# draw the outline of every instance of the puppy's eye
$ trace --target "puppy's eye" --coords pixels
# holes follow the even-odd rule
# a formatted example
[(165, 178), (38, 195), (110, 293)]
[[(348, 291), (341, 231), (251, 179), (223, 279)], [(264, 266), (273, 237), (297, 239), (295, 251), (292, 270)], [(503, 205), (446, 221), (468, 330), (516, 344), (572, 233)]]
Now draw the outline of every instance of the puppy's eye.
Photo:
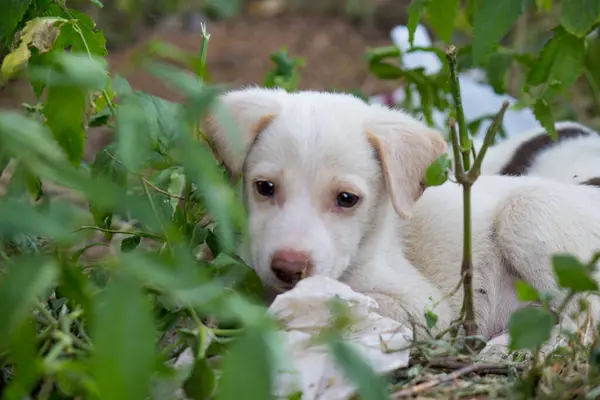
[(257, 192), (262, 196), (266, 197), (270, 197), (274, 196), (275, 192), (275, 184), (272, 182), (264, 180), (259, 180), (255, 182), (255, 187)]
[(354, 194), (347, 192), (342, 192), (337, 195), (336, 200), (336, 204), (338, 207), (345, 208), (351, 208), (355, 206), (359, 201), (360, 197)]

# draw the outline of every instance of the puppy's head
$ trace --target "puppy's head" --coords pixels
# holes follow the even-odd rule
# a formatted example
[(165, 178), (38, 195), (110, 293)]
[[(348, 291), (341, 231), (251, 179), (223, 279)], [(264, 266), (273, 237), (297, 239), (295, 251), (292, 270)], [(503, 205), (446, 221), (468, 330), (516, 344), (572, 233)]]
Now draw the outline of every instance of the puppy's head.
[(234, 175), (243, 174), (244, 194), (250, 217), (250, 262), (267, 285), (288, 290), (303, 276), (324, 275), (337, 280), (361, 250), (362, 241), (373, 229), (382, 208), (389, 208), (390, 200), (396, 213), (403, 219), (410, 218), (412, 206), (422, 193), (422, 182), (427, 168), (445, 149), (446, 145), (441, 135), (403, 113), (379, 106), (369, 105), (350, 95), (307, 91), (291, 94), (278, 90), (252, 88), (226, 93), (221, 97), (220, 106), (238, 128), (235, 135), (212, 117), (207, 133), (220, 157)]

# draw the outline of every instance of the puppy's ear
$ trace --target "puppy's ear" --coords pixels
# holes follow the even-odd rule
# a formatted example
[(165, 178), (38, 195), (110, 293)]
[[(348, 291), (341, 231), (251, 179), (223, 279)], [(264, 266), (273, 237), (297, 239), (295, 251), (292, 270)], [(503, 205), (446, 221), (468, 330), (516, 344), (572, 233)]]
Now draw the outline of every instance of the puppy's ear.
[(285, 92), (279, 89), (248, 88), (228, 92), (220, 96), (219, 100), (216, 105), (207, 116), (204, 122), (204, 130), (217, 154), (235, 178), (241, 174), (246, 155), (258, 135), (267, 128), (276, 116), (280, 109), (280, 104), (279, 100)]
[(395, 210), (401, 218), (406, 219), (411, 217), (414, 204), (422, 194), (425, 175), (427, 169), (446, 149), (446, 142), (440, 133), (400, 111), (384, 109), (374, 105), (376, 116), (367, 124), (367, 133), (369, 141), (377, 153), (382, 166), (385, 182)]

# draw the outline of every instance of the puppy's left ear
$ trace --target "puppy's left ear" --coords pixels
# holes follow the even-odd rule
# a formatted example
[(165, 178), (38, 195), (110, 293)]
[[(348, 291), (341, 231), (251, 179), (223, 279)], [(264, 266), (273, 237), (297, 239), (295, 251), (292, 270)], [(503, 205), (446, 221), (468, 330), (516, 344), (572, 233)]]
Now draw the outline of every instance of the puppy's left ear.
[(385, 182), (395, 210), (402, 219), (409, 219), (412, 215), (412, 208), (423, 192), (422, 187), (427, 168), (442, 154), (446, 151), (446, 142), (440, 133), (401, 111), (386, 109), (374, 106), (376, 112), (374, 117), (367, 125), (367, 133), (369, 141), (377, 153), (382, 166)]

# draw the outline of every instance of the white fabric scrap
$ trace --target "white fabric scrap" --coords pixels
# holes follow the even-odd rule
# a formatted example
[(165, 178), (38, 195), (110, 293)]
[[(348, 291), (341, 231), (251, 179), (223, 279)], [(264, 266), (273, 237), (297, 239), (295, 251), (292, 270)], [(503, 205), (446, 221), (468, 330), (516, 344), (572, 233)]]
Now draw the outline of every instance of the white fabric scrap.
[(373, 298), (352, 291), (346, 284), (325, 277), (315, 276), (303, 280), (292, 290), (278, 296), (269, 309), (283, 327), (282, 337), (287, 363), (278, 367), (276, 379), (276, 395), (282, 399), (301, 390), (303, 400), (321, 399), (326, 400), (347, 399), (355, 393), (355, 387), (346, 377), (333, 358), (327, 346), (314, 344), (314, 336), (331, 325), (332, 319), (329, 303), (330, 299), (336, 296), (346, 303), (352, 322), (343, 336), (344, 340), (358, 351), (377, 373), (384, 374), (407, 366), (409, 359), (408, 347), (413, 332), (404, 325), (391, 319), (383, 317), (376, 312), (379, 306)]
[[(301, 400), (344, 400), (353, 396), (357, 388), (345, 377), (344, 373), (338, 366), (326, 345), (316, 344), (314, 340), (318, 334), (329, 327), (333, 321), (329, 301), (336, 296), (346, 303), (351, 323), (342, 336), (343, 340), (359, 352), (365, 361), (369, 362), (376, 373), (384, 374), (407, 366), (409, 361), (409, 346), (412, 335), (412, 330), (399, 322), (383, 317), (376, 312), (379, 306), (375, 300), (369, 297), (355, 292), (348, 286), (338, 281), (320, 276), (315, 276), (301, 280), (294, 289), (277, 296), (268, 310), (277, 320), (281, 330), (275, 333), (281, 345), (273, 344), (272, 350), (282, 349), (284, 353), (275, 353), (275, 382), (274, 393), (277, 398), (286, 399), (293, 394), (302, 392)], [(191, 367), (194, 359), (191, 349), (187, 348), (175, 362), (175, 367), (179, 369)], [(179, 390), (176, 395), (181, 399), (187, 399), (183, 391)]]

